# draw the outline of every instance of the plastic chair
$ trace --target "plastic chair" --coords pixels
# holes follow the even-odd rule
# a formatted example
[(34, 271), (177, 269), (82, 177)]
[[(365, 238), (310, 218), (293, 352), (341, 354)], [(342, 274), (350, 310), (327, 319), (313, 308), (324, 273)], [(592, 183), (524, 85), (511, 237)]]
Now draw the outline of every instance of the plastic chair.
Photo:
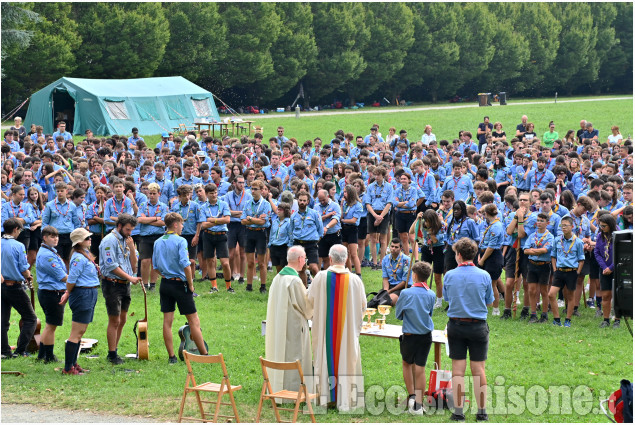
[[(234, 386), (230, 384), (227, 370), (222, 353), (215, 355), (211, 355), (203, 356), (189, 353), (185, 350), (183, 354), (188, 371), (184, 390), (180, 408), (178, 422), (182, 422), (182, 419), (205, 422), (217, 422), (218, 418), (235, 418), (235, 422), (240, 422), (233, 392), (242, 389), (241, 385)], [(220, 364), (222, 368), (223, 376), (220, 384), (209, 382), (197, 385), (192, 368), (191, 363), (214, 364)], [(192, 417), (187, 417), (183, 416), (183, 412), (187, 395), (191, 392), (195, 392), (196, 397), (201, 416), (201, 419)], [(211, 404), (215, 405), (213, 419), (207, 419), (203, 406), (203, 403)], [(199, 392), (217, 393), (216, 401), (210, 401), (202, 400), (200, 396)], [(220, 415), (220, 405), (232, 406), (234, 415)], [(229, 394), (230, 403), (222, 402), (222, 398), (225, 394)]]
[[(316, 423), (310, 399), (318, 398), (317, 394), (308, 393), (300, 361), (290, 362), (275, 362), (267, 360), (260, 356), (260, 360), (264, 379), (255, 422), (260, 422), (260, 418), (264, 400), (267, 399), (271, 400), (273, 410), (278, 423), (285, 423), (296, 422), (298, 416), (300, 403), (306, 402), (312, 422)], [(296, 391), (283, 389), (273, 393), (267, 372), (267, 368), (284, 371), (297, 370), (300, 378), (300, 388)], [(294, 401), (295, 405), (293, 409), (283, 408), (277, 406), (276, 399), (280, 399)], [(283, 421), (280, 416), (280, 410), (285, 411), (293, 412), (293, 417), (292, 421)]]

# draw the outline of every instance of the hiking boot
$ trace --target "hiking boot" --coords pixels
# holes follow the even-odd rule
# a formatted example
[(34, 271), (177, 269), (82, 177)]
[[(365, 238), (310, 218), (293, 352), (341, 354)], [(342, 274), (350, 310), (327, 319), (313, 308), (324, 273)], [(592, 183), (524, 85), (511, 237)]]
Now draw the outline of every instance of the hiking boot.
[(253, 288), (251, 284), (247, 284), (249, 285), (246, 285), (245, 289), (247, 290), (245, 291), (252, 292), (253, 290)]
[(488, 421), (489, 419), (487, 413), (478, 414), (477, 412), (476, 417), (476, 421)]
[(465, 422), (465, 416), (462, 414), (451, 413), (453, 414), (450, 416), (450, 420), (455, 421), (461, 422)]
[(543, 313), (538, 321), (538, 323), (544, 323), (548, 322), (548, 315), (545, 313)]
[(83, 374), (90, 372), (90, 370), (85, 369), (81, 367), (81, 366), (76, 363), (73, 367), (74, 369)]
[(171, 356), (170, 358), (169, 356), (168, 363), (170, 364), (174, 364), (178, 363), (178, 358), (175, 356)]
[(124, 363), (124, 360), (118, 355), (117, 355), (113, 357), (107, 357), (107, 359), (111, 364), (116, 365), (120, 365)]
[(528, 323), (537, 323), (538, 321), (538, 319), (536, 315), (531, 315), (530, 319), (529, 319)]
[(605, 320), (604, 320), (600, 323), (599, 328), (606, 328), (610, 326), (610, 322)]
[(528, 318), (529, 316), (529, 309), (527, 308), (523, 308), (520, 315), (520, 320), (524, 320)]

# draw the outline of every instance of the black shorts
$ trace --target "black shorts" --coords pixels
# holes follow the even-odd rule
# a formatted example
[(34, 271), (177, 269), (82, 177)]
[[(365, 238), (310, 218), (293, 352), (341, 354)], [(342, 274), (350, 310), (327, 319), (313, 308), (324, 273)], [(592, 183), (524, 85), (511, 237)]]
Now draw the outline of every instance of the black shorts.
[(519, 273), (523, 278), (525, 282), (527, 282), (528, 264), (529, 264), (528, 257), (521, 249), (519, 259)]
[(576, 270), (567, 272), (556, 270), (554, 274), (554, 278), (552, 284), (554, 286), (560, 288), (566, 287), (568, 290), (573, 291), (576, 289), (578, 275)]
[(590, 252), (589, 257), (589, 278), (592, 279), (599, 279), (600, 275), (602, 274), (602, 270), (600, 270), (600, 268), (599, 264), (596, 259), (594, 254)]
[(175, 305), (177, 306), (181, 315), (189, 315), (197, 312), (192, 293), (185, 282), (162, 278), (159, 290), (160, 296), (160, 308), (162, 313), (169, 313), (175, 311)]
[[(484, 263), (483, 267), (480, 267), (488, 273), (493, 281), (497, 280), (501, 275), (502, 273), (504, 261), (501, 249), (495, 249), (487, 259)], [(485, 251), (481, 251), (481, 255), (483, 255)]]
[(444, 246), (442, 245), (430, 247), (428, 246), (422, 246), (421, 260), (431, 264), (433, 267), (433, 273), (438, 274), (442, 274), (444, 271), (444, 252), (443, 254)]
[(186, 240), (187, 244), (188, 256), (189, 260), (196, 259), (197, 250), (197, 246), (192, 246), (192, 241), (195, 235), (180, 235)]
[(341, 244), (342, 241), (340, 232), (324, 235), (318, 244), (318, 253), (320, 258), (327, 258), (329, 254), (329, 251), (332, 246), (336, 244)]
[(549, 284), (552, 267), (550, 262), (546, 264), (542, 265), (537, 265), (533, 264), (530, 259), (528, 266), (527, 282), (534, 284), (547, 285)]
[(54, 326), (63, 326), (64, 305), (58, 305), (65, 291), (66, 290), (48, 290), (38, 289), (37, 293), (39, 302), (45, 316), (45, 323)]
[(70, 294), (68, 300), (70, 308), (72, 312), (72, 321), (78, 323), (87, 324), (91, 323), (94, 317), (94, 312), (98, 296), (98, 287), (93, 288), (81, 287), (76, 286)]
[(505, 263), (504, 267), (506, 276), (506, 279), (512, 278), (516, 278), (520, 276), (520, 269), (516, 274), (516, 257), (517, 253), (516, 249), (509, 245), (505, 254)]
[(42, 237), (41, 230), (41, 226), (36, 229), (37, 230), (32, 230), (31, 233), (30, 237), (28, 250), (34, 251), (38, 251), (43, 240)]
[(347, 224), (343, 224), (341, 231), (341, 242), (349, 244), (357, 244), (359, 239), (358, 232), (358, 226)]
[(287, 265), (287, 257), (288, 245), (272, 245), (269, 247), (270, 253), (270, 257), (272, 266), (281, 266), (283, 267)]
[(485, 361), (487, 358), (489, 339), (489, 328), (486, 321), (476, 322), (468, 322), (449, 319), (447, 326), (447, 335), (449, 347), (449, 357), (454, 360), (465, 360), (469, 349), (470, 361)]
[(59, 234), (59, 239), (58, 244), (56, 247), (57, 252), (62, 259), (66, 260), (70, 258), (72, 247), (72, 243), (70, 237), (70, 232), (65, 234)]
[(245, 241), (246, 233), (245, 226), (238, 222), (229, 222), (228, 227), (227, 244), (229, 249), (234, 249), (238, 243), (243, 250), (245, 246)]
[(267, 248), (267, 238), (266, 233), (264, 229), (260, 230), (251, 230), (248, 228), (246, 228), (245, 233), (245, 245), (244, 245), (246, 253), (255, 253), (258, 255), (265, 255)]
[(410, 334), (408, 335), (404, 334), (399, 337), (400, 343), (400, 350), (403, 361), (409, 364), (415, 364), (418, 366), (425, 367), (432, 343), (432, 336), (431, 332), (426, 334)]
[(600, 282), (600, 289), (603, 291), (611, 291), (613, 288), (613, 277), (615, 272), (614, 272), (609, 275), (605, 275), (601, 273), (599, 278)]
[(303, 247), (305, 251), (308, 263), (309, 264), (318, 264), (319, 261), (317, 241), (304, 241), (302, 242), (298, 240), (294, 240), (294, 245), (299, 245)]
[[(375, 219), (370, 213), (367, 217), (367, 232), (371, 234), (378, 233), (383, 235), (388, 233), (388, 230), (390, 222), (390, 215), (386, 215), (378, 227), (374, 225)], [(379, 215), (383, 211), (375, 211), (375, 213)]]
[(140, 239), (139, 248), (138, 246), (140, 256), (140, 260), (148, 259), (152, 259), (153, 252), (154, 246), (155, 241), (159, 239), (162, 235), (151, 235), (141, 236)]
[(399, 234), (408, 233), (412, 224), (416, 218), (416, 211), (410, 212), (403, 212), (395, 211), (395, 226)]
[(91, 237), (91, 245), (90, 250), (91, 254), (95, 257), (95, 261), (98, 265), (99, 263), (99, 246), (101, 243), (102, 239), (101, 234), (92, 233), (94, 234)]
[(24, 245), (26, 251), (28, 249), (30, 245), (31, 232), (29, 229), (23, 228), (16, 240)]
[(455, 253), (450, 245), (447, 245), (447, 248), (444, 248), (444, 269), (445, 273), (456, 268), (458, 265), (455, 258)]
[(227, 233), (221, 234), (212, 234), (206, 231), (202, 234), (203, 244), (203, 259), (210, 259), (215, 257), (219, 259), (222, 258), (229, 258), (228, 246), (227, 241), (228, 238)]
[(579, 274), (582, 276), (586, 276), (590, 274), (590, 260), (591, 254), (590, 256), (588, 252), (585, 252), (585, 258), (581, 273)]
[(108, 316), (119, 316), (123, 312), (127, 312), (129, 308), (131, 300), (130, 293), (130, 283), (123, 284), (114, 282), (104, 279), (103, 278), (101, 287), (105, 302)]
[(368, 232), (367, 223), (367, 217), (361, 217), (360, 220), (359, 226), (357, 226), (358, 232), (358, 240), (365, 240), (367, 236)]

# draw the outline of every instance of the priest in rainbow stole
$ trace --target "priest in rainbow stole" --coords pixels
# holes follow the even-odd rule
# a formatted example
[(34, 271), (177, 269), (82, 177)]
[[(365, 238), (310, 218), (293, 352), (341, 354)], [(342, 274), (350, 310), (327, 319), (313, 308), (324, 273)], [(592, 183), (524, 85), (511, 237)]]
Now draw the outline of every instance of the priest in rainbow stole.
[(331, 265), (328, 269), (317, 274), (307, 291), (308, 308), (313, 310), (312, 323), (312, 342), (314, 365), (314, 376), (319, 396), (319, 405), (335, 406), (339, 411), (354, 412), (363, 412), (364, 404), (364, 390), (359, 339), (366, 306), (365, 288), (361, 279), (346, 268), (347, 250), (343, 245), (337, 244), (331, 247), (329, 254)]

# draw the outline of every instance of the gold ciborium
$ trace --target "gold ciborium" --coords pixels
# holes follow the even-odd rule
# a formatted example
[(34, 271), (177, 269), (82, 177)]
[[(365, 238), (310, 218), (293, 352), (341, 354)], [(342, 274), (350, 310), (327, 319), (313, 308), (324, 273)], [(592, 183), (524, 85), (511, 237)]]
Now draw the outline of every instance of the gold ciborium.
[(381, 330), (382, 328), (383, 330), (385, 324), (386, 316), (390, 314), (391, 305), (379, 305), (378, 307), (378, 311), (382, 316), (381, 322), (380, 323), (378, 318), (377, 320), (379, 326)]
[(373, 308), (367, 308), (365, 313), (367, 317), (367, 323), (362, 327), (365, 329), (370, 329), (372, 326), (371, 318), (377, 311), (377, 309)]

